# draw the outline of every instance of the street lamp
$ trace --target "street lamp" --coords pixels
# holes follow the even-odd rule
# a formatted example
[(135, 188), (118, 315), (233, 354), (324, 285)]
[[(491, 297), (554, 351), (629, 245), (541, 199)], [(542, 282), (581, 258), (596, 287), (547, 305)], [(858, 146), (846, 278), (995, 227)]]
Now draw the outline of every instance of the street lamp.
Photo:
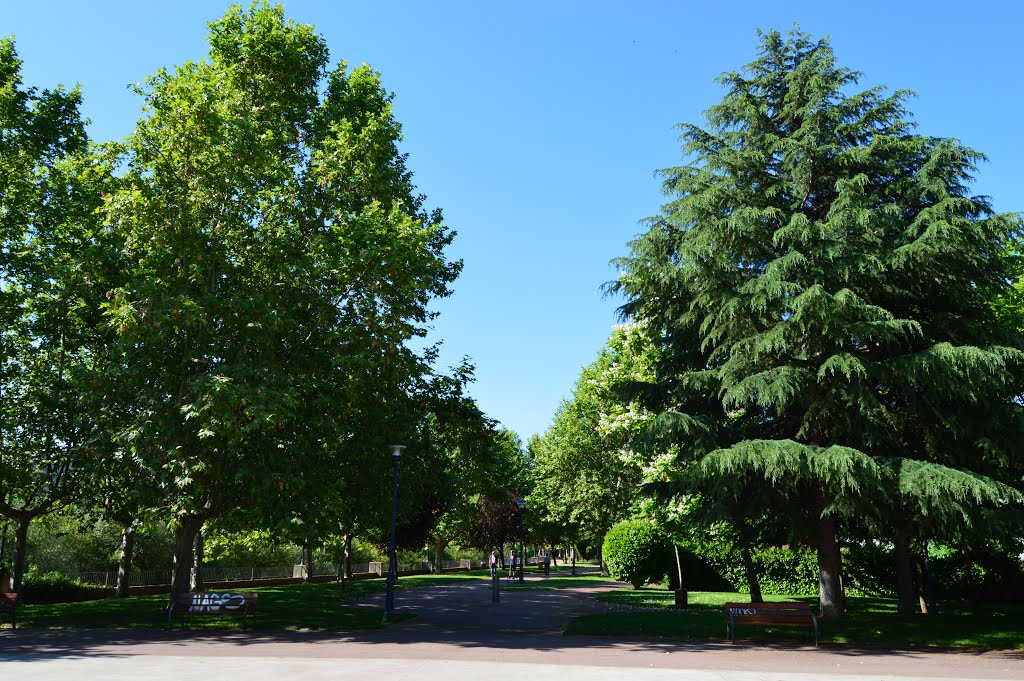
[(406, 449), (405, 445), (390, 445), (393, 461), (393, 484), (389, 562), (389, 566), (386, 589), (385, 609), (382, 622), (391, 622), (394, 618), (394, 589), (397, 577), (395, 536), (396, 522), (399, 462), (402, 452)]
[(519, 578), (520, 583), (524, 583), (524, 566), (525, 560), (524, 541), (523, 518), (526, 503), (525, 499), (519, 498), (516, 502), (519, 512), (520, 545)]

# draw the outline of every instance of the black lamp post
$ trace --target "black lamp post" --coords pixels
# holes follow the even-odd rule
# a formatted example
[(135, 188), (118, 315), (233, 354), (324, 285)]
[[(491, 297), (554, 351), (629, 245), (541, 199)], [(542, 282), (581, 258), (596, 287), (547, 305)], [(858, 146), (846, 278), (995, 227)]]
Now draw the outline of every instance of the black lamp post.
[(519, 574), (518, 576), (520, 584), (524, 582), (524, 565), (525, 561), (524, 540), (523, 517), (526, 504), (526, 500), (521, 498), (516, 501), (519, 512), (520, 546)]
[(393, 483), (389, 563), (389, 567), (386, 588), (385, 610), (383, 617), (383, 622), (391, 622), (394, 617), (394, 589), (397, 576), (395, 536), (397, 509), (398, 475), (400, 457), (405, 449), (405, 445), (390, 445), (393, 461)]

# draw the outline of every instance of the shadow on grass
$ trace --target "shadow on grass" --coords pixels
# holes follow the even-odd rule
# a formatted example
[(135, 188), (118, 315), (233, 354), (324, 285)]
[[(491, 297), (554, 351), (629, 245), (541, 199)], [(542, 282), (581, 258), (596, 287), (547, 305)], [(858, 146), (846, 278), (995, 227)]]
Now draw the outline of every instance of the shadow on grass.
[[(846, 618), (839, 621), (821, 621), (821, 641), (875, 647), (920, 647), (1002, 649), (1024, 649), (1024, 605), (1014, 604), (992, 605), (984, 614), (972, 614), (964, 604), (955, 601), (940, 603), (939, 614), (904, 616), (896, 614), (896, 600), (884, 598), (848, 597)], [(749, 595), (724, 592), (690, 592), (688, 609), (674, 610), (674, 596), (670, 591), (640, 590), (619, 590), (597, 596), (597, 600), (620, 606), (621, 612), (581, 617), (571, 622), (566, 629), (566, 634), (626, 637), (635, 636), (659, 636), (686, 639), (722, 639), (725, 632), (724, 602), (747, 602)], [(737, 629), (739, 638), (757, 641), (806, 640), (807, 635), (796, 628), (742, 626)], [(765, 596), (766, 601), (787, 601), (807, 603), (816, 609), (818, 599), (814, 596)]]

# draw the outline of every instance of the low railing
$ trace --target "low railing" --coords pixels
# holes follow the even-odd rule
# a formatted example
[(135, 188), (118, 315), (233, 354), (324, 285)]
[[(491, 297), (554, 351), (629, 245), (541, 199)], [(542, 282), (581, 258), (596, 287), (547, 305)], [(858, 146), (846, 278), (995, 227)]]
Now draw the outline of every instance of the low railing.
[[(295, 573), (295, 566), (270, 566), (266, 567), (205, 567), (200, 570), (203, 582), (238, 581), (254, 581), (269, 579), (292, 578)], [(153, 586), (166, 585), (172, 582), (172, 570), (140, 570), (129, 573), (129, 586)], [(70, 577), (79, 579), (86, 583), (110, 587), (115, 587), (117, 580), (117, 571), (95, 572), (69, 573)], [(388, 562), (371, 562), (369, 563), (352, 563), (351, 568), (353, 574), (364, 574), (371, 573), (383, 577), (388, 574)], [(338, 564), (316, 563), (313, 567), (313, 576), (332, 576), (338, 574), (339, 568)], [(398, 572), (411, 572), (431, 569), (427, 561), (415, 563), (398, 563)], [(467, 559), (456, 561), (445, 561), (442, 565), (444, 569), (455, 568), (472, 568), (472, 561)]]

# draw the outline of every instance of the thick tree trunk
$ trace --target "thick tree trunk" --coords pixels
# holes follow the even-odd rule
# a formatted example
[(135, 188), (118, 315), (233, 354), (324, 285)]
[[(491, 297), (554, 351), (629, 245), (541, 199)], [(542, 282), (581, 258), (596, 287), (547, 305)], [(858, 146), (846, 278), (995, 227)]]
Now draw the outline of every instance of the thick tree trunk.
[(576, 546), (574, 543), (571, 548), (572, 558), (572, 562), (571, 575), (576, 577), (576, 563), (577, 551)]
[(751, 554), (749, 544), (745, 541), (741, 541), (741, 558), (743, 563), (749, 590), (751, 603), (763, 603), (763, 598), (759, 582), (759, 576)]
[(981, 600), (977, 582), (974, 577), (973, 570), (973, 562), (970, 555), (969, 549), (965, 545), (961, 547), (961, 553), (965, 578), (965, 583), (968, 601), (971, 609), (974, 614), (980, 614), (982, 610)]
[(817, 555), (819, 570), (819, 609), (821, 617), (825, 619), (840, 619), (843, 614), (843, 599), (841, 577), (841, 564), (838, 544), (835, 533), (834, 521), (831, 516), (822, 515), (826, 505), (823, 490), (817, 489), (817, 509), (819, 516), (817, 531), (818, 537)]
[(930, 613), (928, 601), (925, 595), (926, 591), (926, 585), (925, 570), (921, 561), (915, 561), (915, 568), (917, 576), (917, 588), (919, 604), (921, 613), (926, 615)]
[(122, 530), (122, 541), (118, 565), (118, 570), (115, 593), (116, 598), (123, 598), (129, 596), (129, 590), (131, 567), (135, 537), (135, 530), (136, 526), (134, 520), (124, 526)]
[(549, 548), (552, 562), (553, 566), (557, 568), (558, 563), (557, 558), (557, 553), (554, 545), (552, 544)]
[(440, 541), (434, 543), (434, 571), (437, 575), (441, 573), (442, 565), (443, 550)]
[(181, 518), (180, 523), (175, 532), (173, 568), (171, 588), (171, 597), (174, 598), (181, 594), (188, 593), (190, 588), (193, 563), (193, 556), (196, 534), (202, 526), (203, 519), (195, 516), (188, 516)]
[(205, 556), (205, 537), (201, 525), (195, 536), (195, 544), (193, 558), (193, 564), (190, 584), (192, 592), (201, 592), (206, 588), (202, 574)]
[(894, 537), (894, 554), (897, 583), (898, 607), (898, 614), (907, 616), (915, 614), (915, 596), (912, 559), (909, 547), (909, 532), (904, 528), (898, 528)]
[(311, 540), (307, 540), (303, 549), (304, 550), (306, 569), (303, 578), (303, 582), (311, 582), (314, 570), (313, 559), (313, 545)]
[(12, 565), (12, 588), (15, 593), (19, 593), (20, 591), (25, 569), (27, 541), (27, 533), (32, 517), (24, 513), (15, 520), (15, 547)]

